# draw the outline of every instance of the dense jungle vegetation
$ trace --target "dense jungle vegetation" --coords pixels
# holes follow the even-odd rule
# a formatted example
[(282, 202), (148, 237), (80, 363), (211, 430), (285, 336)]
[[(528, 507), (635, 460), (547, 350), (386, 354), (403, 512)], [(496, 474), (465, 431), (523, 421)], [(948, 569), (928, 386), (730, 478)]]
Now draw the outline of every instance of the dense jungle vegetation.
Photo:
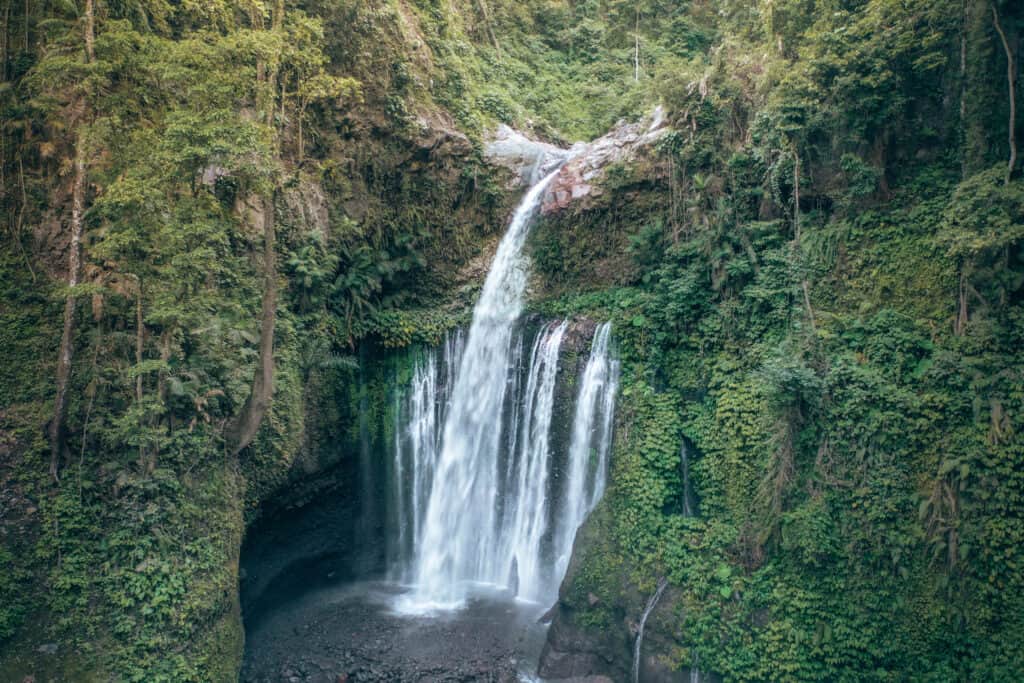
[[(1007, 0), (1, 0), (0, 5), (0, 350), (0, 680), (235, 681), (244, 641), (237, 594), (239, 546), (261, 503), (316, 463), (318, 443), (349, 443), (360, 355), (437, 341), (443, 331), (464, 322), (480, 279), (476, 262), (489, 255), (515, 197), (483, 156), (483, 140), (499, 122), (560, 145), (604, 134), (619, 118), (636, 119), (662, 104), (672, 128), (642, 160), (606, 169), (600, 194), (544, 218), (533, 232), (534, 312), (612, 319), (625, 369), (609, 492), (582, 536), (580, 569), (562, 591), (584, 627), (607, 628), (633, 596), (668, 576), (675, 617), (671, 658), (740, 681), (1022, 680), (1024, 671), (1024, 185), (1020, 170), (1024, 4)], [(686, 447), (700, 515), (685, 518), (680, 449)], [(40, 658), (37, 643), (60, 643), (55, 656)]]

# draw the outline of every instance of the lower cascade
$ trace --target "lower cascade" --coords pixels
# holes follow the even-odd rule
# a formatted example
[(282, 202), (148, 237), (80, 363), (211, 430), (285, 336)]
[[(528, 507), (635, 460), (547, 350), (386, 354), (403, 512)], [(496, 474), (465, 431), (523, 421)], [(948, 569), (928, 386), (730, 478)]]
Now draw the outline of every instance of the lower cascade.
[[(526, 601), (551, 604), (566, 571), (576, 531), (603, 494), (610, 448), (619, 365), (613, 354), (610, 323), (596, 327), (587, 361), (579, 376), (574, 405), (558, 410), (561, 353), (570, 325), (568, 321), (549, 322), (538, 329), (520, 319), (529, 263), (522, 253), (530, 225), (552, 174), (532, 187), (517, 210), (494, 258), (468, 332), (451, 332), (441, 346), (418, 353), (410, 382), (399, 391), (396, 408), (395, 443), (390, 471), (388, 525), (390, 578), (411, 584), (411, 591), (402, 598), (398, 609), (411, 612), (460, 607), (476, 586), (497, 588)], [(573, 415), (565, 439), (552, 439), (555, 414)]]

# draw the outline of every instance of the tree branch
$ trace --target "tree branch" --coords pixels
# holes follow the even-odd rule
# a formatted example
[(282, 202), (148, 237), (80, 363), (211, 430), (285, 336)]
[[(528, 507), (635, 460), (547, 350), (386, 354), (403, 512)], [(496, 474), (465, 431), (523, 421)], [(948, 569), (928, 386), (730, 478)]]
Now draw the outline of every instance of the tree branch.
[(1010, 157), (1005, 178), (1005, 184), (1009, 184), (1016, 165), (1017, 157), (1016, 130), (1016, 107), (1015, 88), (1016, 72), (1014, 55), (1001, 24), (996, 6), (993, 2), (991, 6), (994, 26), (1001, 40), (1007, 59), (1007, 74), (1009, 105), (1008, 138), (1010, 150)]

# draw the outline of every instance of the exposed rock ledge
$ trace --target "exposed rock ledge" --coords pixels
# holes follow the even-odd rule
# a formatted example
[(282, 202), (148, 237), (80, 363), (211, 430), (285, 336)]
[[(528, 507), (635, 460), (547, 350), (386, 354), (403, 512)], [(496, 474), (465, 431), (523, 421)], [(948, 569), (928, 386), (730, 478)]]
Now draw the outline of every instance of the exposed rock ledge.
[(505, 125), (500, 125), (486, 146), (485, 157), (492, 163), (512, 170), (515, 175), (513, 186), (527, 185), (542, 178), (560, 163), (564, 164), (545, 195), (541, 212), (548, 213), (564, 209), (577, 200), (601, 194), (600, 182), (608, 166), (633, 162), (649, 150), (654, 143), (670, 130), (663, 109), (659, 106), (648, 116), (637, 122), (620, 121), (609, 133), (588, 143), (579, 142), (567, 149), (531, 139)]
[(602, 191), (599, 182), (610, 165), (634, 162), (669, 130), (662, 107), (657, 107), (651, 115), (635, 123), (620, 122), (607, 134), (578, 148), (574, 147), (571, 157), (549, 187), (542, 208), (543, 214), (567, 208), (570, 204), (590, 195), (599, 195)]
[(502, 123), (487, 142), (485, 149), (485, 158), (491, 163), (511, 170), (514, 174), (509, 190), (530, 185), (547, 175), (567, 159), (577, 150), (582, 148), (583, 143), (578, 143), (569, 149), (563, 149), (552, 144), (534, 140)]

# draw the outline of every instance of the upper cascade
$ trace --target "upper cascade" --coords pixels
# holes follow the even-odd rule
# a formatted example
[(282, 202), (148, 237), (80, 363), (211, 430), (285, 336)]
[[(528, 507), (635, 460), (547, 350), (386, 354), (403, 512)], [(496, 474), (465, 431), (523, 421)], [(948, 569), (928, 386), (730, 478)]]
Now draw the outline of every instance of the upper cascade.
[[(544, 192), (558, 170), (553, 171), (530, 189), (516, 210), (509, 227), (498, 248), (476, 307), (446, 416), (441, 448), (426, 509), (417, 557), (415, 603), (451, 606), (459, 604), (465, 599), (465, 580), (502, 581), (511, 570), (511, 558), (499, 558), (498, 517), (495, 495), (498, 489), (497, 455), (501, 441), (501, 417), (505, 401), (514, 325), (521, 314), (527, 279), (527, 264), (522, 252), (530, 225)], [(507, 559), (508, 569), (497, 565)]]
[(491, 137), (485, 148), (485, 156), (489, 162), (512, 170), (515, 174), (512, 183), (512, 187), (533, 185), (540, 179), (557, 169), (581, 147), (583, 143), (579, 143), (570, 149), (563, 149), (552, 144), (532, 139), (520, 132), (504, 124), (500, 124)]
[(392, 576), (413, 582), (413, 591), (398, 604), (401, 610), (415, 612), (460, 607), (477, 584), (493, 585), (526, 600), (548, 604), (556, 598), (577, 528), (602, 494), (611, 434), (618, 363), (610, 355), (610, 324), (598, 326), (577, 398), (569, 452), (557, 458), (551, 440), (560, 354), (569, 324), (565, 321), (550, 322), (534, 333), (520, 323), (529, 265), (523, 251), (530, 225), (557, 170), (552, 171), (530, 189), (518, 207), (493, 260), (467, 335), (451, 338), (440, 351), (432, 351), (417, 360), (404, 403), (399, 398), (392, 491), (397, 542), (392, 550)]

